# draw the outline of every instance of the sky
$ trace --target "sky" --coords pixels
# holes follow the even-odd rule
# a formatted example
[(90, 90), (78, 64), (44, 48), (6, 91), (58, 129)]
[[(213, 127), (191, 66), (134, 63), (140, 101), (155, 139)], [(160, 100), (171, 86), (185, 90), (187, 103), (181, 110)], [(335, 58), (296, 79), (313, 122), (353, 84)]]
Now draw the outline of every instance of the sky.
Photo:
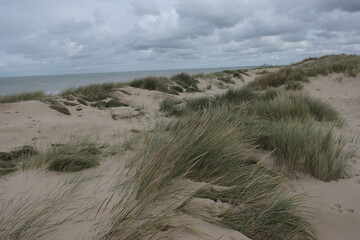
[(166, 69), (202, 68), (288, 64), (310, 57), (341, 53), (360, 54), (360, 0), (177, 0), (20, 0), (0, 0), (0, 77), (95, 72), (109, 72)]

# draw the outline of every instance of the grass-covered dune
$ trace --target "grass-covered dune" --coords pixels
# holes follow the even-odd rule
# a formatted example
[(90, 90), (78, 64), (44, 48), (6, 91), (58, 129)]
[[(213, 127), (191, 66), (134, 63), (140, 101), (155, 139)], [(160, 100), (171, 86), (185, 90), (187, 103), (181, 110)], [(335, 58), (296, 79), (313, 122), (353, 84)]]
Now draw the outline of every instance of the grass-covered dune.
[[(39, 202), (8, 201), (7, 210), (0, 212), (0, 235), (1, 239), (45, 239), (55, 232), (61, 234), (63, 225), (77, 224), (82, 221), (91, 227), (85, 237), (92, 239), (203, 239), (220, 238), (214, 232), (232, 239), (273, 239), (282, 240), (295, 239), (314, 240), (318, 238), (313, 219), (316, 212), (307, 206), (307, 197), (294, 191), (287, 183), (303, 178), (310, 179), (319, 184), (338, 181), (350, 177), (348, 160), (353, 154), (347, 137), (341, 131), (346, 119), (331, 105), (306, 93), (304, 89), (313, 77), (332, 73), (343, 74), (352, 78), (358, 76), (360, 69), (360, 57), (353, 55), (332, 55), (319, 58), (306, 59), (299, 63), (277, 69), (235, 70), (206, 75), (191, 76), (184, 73), (169, 78), (155, 77), (136, 79), (128, 83), (115, 83), (97, 84), (63, 91), (59, 96), (47, 96), (42, 92), (2, 97), (0, 103), (35, 100), (59, 107), (85, 107), (98, 113), (113, 108), (127, 108), (129, 104), (118, 97), (118, 91), (130, 98), (138, 97), (130, 91), (136, 89), (140, 92), (162, 92), (155, 97), (157, 104), (153, 115), (141, 116), (135, 120), (130, 117), (114, 124), (114, 129), (120, 129), (122, 124), (128, 124), (125, 130), (111, 133), (117, 141), (111, 142), (108, 138), (97, 142), (87, 137), (60, 142), (45, 149), (32, 148), (31, 152), (19, 156), (18, 150), (0, 153), (0, 163), (11, 167), (11, 172), (21, 167), (25, 172), (35, 168), (58, 177), (75, 176), (78, 180), (67, 181), (73, 185), (62, 192), (71, 202), (57, 195), (49, 200), (42, 211), (37, 211)], [(152, 116), (156, 124), (143, 131), (137, 130), (132, 126), (142, 127)], [(66, 219), (56, 216), (64, 205)], [(87, 217), (80, 221), (77, 217), (84, 213)], [(21, 218), (16, 214), (21, 212), (26, 213)], [(87, 207), (81, 208), (81, 201)], [(89, 208), (90, 202), (96, 202)], [(216, 230), (205, 232), (211, 228)]]

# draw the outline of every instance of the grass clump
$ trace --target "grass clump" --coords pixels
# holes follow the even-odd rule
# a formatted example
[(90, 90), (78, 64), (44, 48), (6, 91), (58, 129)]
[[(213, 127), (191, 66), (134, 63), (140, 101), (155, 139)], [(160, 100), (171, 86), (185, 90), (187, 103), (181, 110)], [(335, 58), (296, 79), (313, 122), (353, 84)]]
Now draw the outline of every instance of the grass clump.
[(28, 145), (25, 145), (21, 147), (9, 152), (0, 152), (0, 176), (11, 172), (14, 171), (18, 170), (17, 164), (22, 161), (23, 161), (29, 157), (39, 154), (36, 148), (32, 146)]
[(334, 108), (318, 99), (313, 99), (304, 93), (294, 92), (290, 92), (284, 92), (278, 95), (271, 100), (267, 101), (259, 101), (250, 106), (250, 110), (258, 115), (267, 119), (276, 120), (300, 120), (313, 119), (317, 121), (324, 122), (337, 122), (340, 126), (343, 122), (339, 115)]
[(127, 104), (122, 102), (117, 99), (112, 99), (106, 103), (106, 108), (120, 107), (125, 106), (130, 106)]
[(88, 106), (88, 102), (87, 104), (86, 100), (79, 98), (76, 100), (81, 104), (85, 106)]
[(185, 89), (186, 92), (199, 92), (198, 85), (197, 87), (198, 82), (195, 78), (190, 75), (186, 73), (180, 73), (171, 77), (171, 80), (176, 82), (178, 84)]
[(339, 55), (329, 55), (318, 58), (312, 58), (309, 60), (305, 59), (305, 60), (301, 62), (296, 64), (295, 66), (302, 69), (306, 72), (307, 76), (327, 75), (330, 73), (344, 73), (352, 77), (356, 77), (360, 70), (360, 56), (352, 55), (341, 54)]
[[(282, 193), (281, 178), (273, 172), (265, 169), (258, 161), (250, 141), (247, 137), (241, 123), (241, 119), (235, 113), (222, 108), (212, 108), (207, 111), (192, 114), (183, 118), (167, 127), (168, 131), (157, 131), (146, 139), (149, 144), (135, 157), (143, 159), (137, 167), (136, 180), (138, 184), (136, 191), (138, 199), (142, 199), (149, 195), (149, 190), (153, 192), (164, 189), (176, 179), (184, 177), (194, 181), (215, 184), (228, 190), (224, 191), (213, 191), (211, 195), (206, 191), (197, 192), (193, 197), (209, 198), (228, 202), (232, 207), (216, 216), (213, 221), (220, 225), (224, 225), (235, 230), (240, 230), (247, 235), (256, 239), (287, 239), (291, 238), (308, 239), (316, 239), (312, 226), (306, 220), (301, 213), (300, 203)], [(247, 214), (246, 221), (242, 221), (241, 215)], [(271, 233), (272, 227), (276, 227), (277, 232)], [(179, 205), (186, 205), (185, 202)]]
[(298, 81), (288, 81), (290, 82), (286, 83), (285, 88), (287, 90), (301, 90), (303, 87), (302, 83)]
[(101, 110), (105, 110), (106, 108), (107, 102), (105, 101), (98, 101), (90, 105), (91, 106), (95, 108), (97, 108)]
[(74, 89), (72, 88), (68, 89), (64, 91), (60, 94), (62, 97), (66, 97), (72, 95), (74, 95), (86, 101), (90, 102), (103, 100), (109, 97), (112, 97), (112, 93), (116, 90), (116, 88), (123, 86), (125, 84), (107, 83), (104, 83), (100, 84), (94, 84), (86, 86), (79, 87)]
[(160, 111), (166, 112), (168, 116), (180, 116), (183, 112), (181, 106), (178, 105), (181, 103), (173, 98), (165, 98), (160, 104)]
[(73, 172), (97, 166), (99, 165), (100, 157), (102, 152), (100, 148), (95, 145), (87, 140), (81, 139), (75, 139), (59, 144), (53, 144), (53, 146), (44, 152), (39, 154), (23, 164), (24, 169), (35, 167), (36, 169), (45, 165), (50, 171), (65, 172)]
[(346, 161), (351, 155), (351, 153), (346, 154), (344, 150), (345, 142), (342, 136), (336, 137), (331, 129), (323, 128), (317, 128), (310, 123), (304, 123), (290, 122), (288, 123), (282, 123), (270, 124), (269, 128), (270, 143), (272, 147), (276, 165), (281, 168), (284, 167), (290, 171), (298, 170), (309, 173), (316, 178), (325, 181), (335, 180), (346, 177), (348, 173), (346, 165)]
[[(65, 223), (69, 223), (74, 218), (75, 210), (69, 213), (63, 210), (72, 208), (77, 194), (77, 192), (81, 187), (82, 182), (78, 180), (79, 183), (70, 184), (66, 182), (57, 186), (49, 193), (45, 193), (34, 196), (31, 193), (30, 189), (25, 192), (20, 192), (11, 199), (6, 200), (2, 198), (2, 205), (0, 213), (0, 239), (51, 239), (50, 235), (61, 225)], [(74, 182), (77, 180), (73, 178), (70, 181)]]
[(174, 91), (169, 89), (169, 80), (165, 77), (155, 77), (151, 76), (145, 78), (133, 80), (129, 85), (132, 87), (150, 90), (155, 90), (167, 93), (173, 93), (174, 95)]
[(259, 77), (258, 77), (253, 81), (248, 84), (248, 88), (249, 87), (256, 90), (260, 90), (265, 89), (269, 87), (278, 87), (288, 83), (289, 82), (293, 81), (304, 82), (308, 82), (308, 79), (306, 74), (303, 70), (295, 68), (289, 67), (285, 67), (287, 68), (283, 68), (276, 72), (273, 72), (267, 73)]
[(71, 114), (68, 109), (69, 108), (67, 108), (59, 102), (55, 100), (48, 100), (46, 101), (50, 103), (49, 106), (52, 109), (59, 112), (60, 113), (64, 114), (65, 115), (71, 115)]
[(8, 95), (3, 97), (0, 97), (0, 103), (13, 103), (22, 101), (39, 100), (43, 100), (48, 97), (50, 96), (46, 95), (44, 91), (36, 91), (34, 92), (29, 92), (17, 94)]

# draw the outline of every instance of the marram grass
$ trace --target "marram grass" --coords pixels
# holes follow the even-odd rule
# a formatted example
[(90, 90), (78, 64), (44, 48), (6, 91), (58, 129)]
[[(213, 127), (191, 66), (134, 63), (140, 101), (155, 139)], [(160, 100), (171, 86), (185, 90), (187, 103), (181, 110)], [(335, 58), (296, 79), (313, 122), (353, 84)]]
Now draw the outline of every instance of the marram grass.
[[(313, 227), (308, 223), (306, 213), (302, 210), (302, 205), (298, 197), (288, 196), (283, 193), (282, 179), (279, 175), (265, 168), (259, 163), (251, 142), (246, 135), (240, 118), (236, 118), (237, 114), (222, 108), (210, 108), (205, 111), (192, 114), (181, 118), (177, 121), (150, 134), (146, 140), (147, 144), (143, 150), (137, 153), (135, 157), (139, 161), (133, 161), (133, 166), (136, 170), (134, 177), (136, 198), (138, 202), (144, 201), (156, 193), (161, 194), (163, 190), (168, 188), (175, 180), (184, 177), (196, 181), (215, 184), (229, 189), (229, 191), (214, 192), (210, 193), (205, 190), (195, 193), (192, 197), (200, 197), (227, 202), (233, 206), (229, 210), (222, 213), (213, 221), (217, 223), (235, 230), (240, 230), (248, 236), (257, 239), (316, 239)], [(124, 216), (113, 226), (114, 230), (124, 225), (128, 220)], [(186, 205), (186, 202), (179, 202), (179, 211), (182, 205)], [(246, 216), (246, 221), (242, 221), (241, 216)], [(275, 228), (273, 234), (270, 228)]]

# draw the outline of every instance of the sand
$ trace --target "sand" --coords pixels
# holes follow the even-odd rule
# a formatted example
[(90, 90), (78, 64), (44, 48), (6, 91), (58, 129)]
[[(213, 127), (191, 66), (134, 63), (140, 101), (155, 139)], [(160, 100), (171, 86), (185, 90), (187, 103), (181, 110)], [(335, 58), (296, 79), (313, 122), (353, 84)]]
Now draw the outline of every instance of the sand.
[[(116, 93), (121, 100), (129, 104), (129, 107), (123, 107), (101, 110), (88, 106), (81, 106), (82, 110), (77, 112), (77, 106), (68, 107), (72, 115), (66, 116), (51, 109), (45, 104), (37, 101), (33, 101), (5, 104), (0, 104), (0, 151), (8, 151), (25, 144), (32, 144), (41, 149), (46, 149), (52, 144), (80, 135), (108, 142), (122, 142), (140, 132), (151, 130), (157, 121), (168, 120), (159, 110), (159, 104), (162, 100), (171, 95), (159, 92), (126, 87)], [(84, 171), (80, 173), (58, 174), (46, 171), (42, 169), (34, 170), (17, 171), (0, 178), (0, 205), (4, 205), (10, 200), (19, 198), (21, 194), (35, 199), (39, 197), (50, 198), (56, 196), (56, 189), (60, 190), (64, 183), (72, 186), (74, 179), (87, 179), (84, 184), (80, 186), (79, 196), (74, 196), (74, 200), (67, 204), (60, 215), (51, 216), (55, 219), (67, 216), (75, 208), (83, 210), (84, 214), (77, 217), (77, 221), (62, 226), (50, 235), (52, 239), (91, 239), (101, 227), (93, 228), (94, 224), (101, 219), (106, 222), (106, 216), (123, 193), (114, 195), (114, 186), (119, 185), (118, 178), (124, 168), (124, 163), (132, 152), (128, 151), (120, 156), (108, 157), (98, 168)], [(313, 209), (315, 213), (312, 222), (317, 227), (319, 240), (360, 239), (360, 159), (358, 152), (348, 163), (351, 170), (351, 177), (337, 181), (323, 182), (307, 176), (302, 176), (291, 182), (295, 193), (307, 193), (307, 205)], [(312, 78), (310, 82), (305, 85), (305, 91), (315, 97), (322, 99), (334, 106), (345, 120), (345, 125), (341, 131), (348, 137), (358, 136), (360, 132), (360, 78), (350, 78), (337, 74), (332, 74), (328, 76)], [(238, 232), (223, 228), (205, 221), (199, 217), (187, 215), (182, 215), (177, 221), (190, 225), (198, 234), (186, 232), (175, 232), (171, 234), (174, 239), (240, 239), (247, 240), (247, 237)], [(226, 204), (206, 199), (195, 199), (188, 205), (193, 211), (197, 210), (199, 215), (210, 214), (214, 210), (227, 208)], [(219, 87), (214, 79), (202, 79), (199, 85), (204, 92), (191, 94), (185, 93), (175, 96), (180, 100), (187, 97), (195, 97), (225, 92), (227, 89)], [(230, 84), (230, 87), (240, 87), (256, 77), (255, 70), (251, 70), (249, 75), (242, 80), (234, 78), (235, 84)], [(209, 82), (213, 84), (209, 90)], [(192, 182), (187, 185), (192, 186)], [(104, 202), (108, 203), (105, 207)]]
[[(355, 240), (359, 239), (360, 233), (360, 160), (359, 152), (360, 148), (360, 143), (356, 143), (356, 149), (358, 150), (353, 158), (349, 159), (348, 163), (352, 174), (349, 178), (336, 181), (324, 182), (310, 178), (305, 177), (295, 183), (298, 192), (307, 192), (310, 196), (309, 206), (315, 210), (315, 218), (314, 223), (318, 231), (319, 240), (336, 240), (340, 239)], [(355, 78), (345, 76), (341, 74), (332, 74), (329, 76), (324, 76), (312, 78), (310, 83), (305, 85), (305, 89), (311, 96), (319, 98), (329, 103), (336, 108), (345, 120), (344, 126), (340, 131), (350, 139), (360, 136), (360, 81), (359, 77)]]

